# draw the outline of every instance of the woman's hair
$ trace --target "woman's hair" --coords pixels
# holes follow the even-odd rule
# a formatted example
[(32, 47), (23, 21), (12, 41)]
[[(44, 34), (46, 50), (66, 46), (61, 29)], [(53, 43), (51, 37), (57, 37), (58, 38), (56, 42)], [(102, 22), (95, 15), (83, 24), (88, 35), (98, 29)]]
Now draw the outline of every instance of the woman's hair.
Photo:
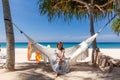
[(61, 41), (57, 43), (57, 49), (59, 45), (61, 47), (60, 50), (63, 50), (64, 49), (63, 44)]

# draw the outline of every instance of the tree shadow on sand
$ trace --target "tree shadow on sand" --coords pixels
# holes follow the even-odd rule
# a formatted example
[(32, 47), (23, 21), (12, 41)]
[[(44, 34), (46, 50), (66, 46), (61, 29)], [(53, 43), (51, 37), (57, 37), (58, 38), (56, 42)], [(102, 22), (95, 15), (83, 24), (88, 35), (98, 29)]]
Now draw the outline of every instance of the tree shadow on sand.
[[(73, 80), (95, 80), (91, 77), (90, 77), (87, 75), (86, 75), (85, 71), (86, 72), (90, 72), (87, 74), (96, 73), (97, 70), (98, 72), (98, 68), (94, 67), (93, 66), (88, 64), (89, 63), (77, 63), (79, 64), (72, 65), (70, 68), (70, 72), (67, 74), (63, 76), (62, 74), (60, 77), (61, 78), (64, 80), (70, 80), (68, 79)], [(88, 76), (89, 77), (85, 77), (87, 76)]]
[(112, 70), (113, 71), (109, 73), (107, 72), (103, 72), (97, 67), (95, 67), (87, 63), (79, 63), (70, 67), (70, 72), (68, 74), (62, 75), (59, 77), (62, 78), (64, 80), (70, 80), (68, 79), (73, 80), (99, 80), (97, 79), (102, 80), (120, 80), (120, 75), (119, 77), (120, 73), (120, 67), (116, 67)]
[(32, 69), (32, 68), (37, 69), (39, 68), (43, 70), (41, 71), (53, 72), (53, 71), (50, 65), (48, 64), (46, 64), (42, 62), (40, 63), (20, 63), (16, 64), (16, 69), (14, 70), (18, 71), (21, 70), (19, 71), (23, 70)]
[(74, 71), (93, 71), (93, 72), (98, 70), (98, 68), (96, 67), (94, 67), (88, 63), (84, 62), (86, 63), (81, 62), (83, 63), (74, 64), (76, 65), (71, 66), (70, 70), (71, 72)]
[(46, 65), (43, 63), (18, 63), (20, 64), (16, 64), (16, 67), (15, 72), (19, 72), (17, 74), (19, 78), (19, 80), (53, 80), (54, 79), (53, 76), (54, 73), (50, 66), (51, 65)]
[[(87, 63), (79, 63), (70, 67), (70, 72), (66, 73), (68, 74), (62, 75), (61, 75), (57, 78), (55, 80), (95, 80), (99, 79), (100, 80), (120, 80), (120, 68), (117, 68), (119, 67), (113, 69), (111, 73), (109, 73), (101, 72), (99, 68), (95, 67), (92, 66)], [(15, 67), (14, 75), (10, 75), (13, 76), (17, 77), (15, 79), (11, 79), (13, 80), (17, 80), (16, 79), (17, 78), (17, 79), (18, 80), (54, 80), (54, 75), (55, 73), (52, 69), (50, 65), (48, 63), (47, 65), (41, 62), (42, 63), (17, 63)]]

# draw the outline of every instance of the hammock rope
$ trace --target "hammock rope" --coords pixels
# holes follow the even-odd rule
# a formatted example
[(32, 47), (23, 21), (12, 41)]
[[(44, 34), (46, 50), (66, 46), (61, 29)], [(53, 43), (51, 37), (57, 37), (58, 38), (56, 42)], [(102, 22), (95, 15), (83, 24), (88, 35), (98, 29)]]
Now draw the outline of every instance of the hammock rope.
[(119, 13), (116, 13), (104, 26), (99, 29), (97, 33), (98, 33), (102, 32), (105, 27), (116, 17)]

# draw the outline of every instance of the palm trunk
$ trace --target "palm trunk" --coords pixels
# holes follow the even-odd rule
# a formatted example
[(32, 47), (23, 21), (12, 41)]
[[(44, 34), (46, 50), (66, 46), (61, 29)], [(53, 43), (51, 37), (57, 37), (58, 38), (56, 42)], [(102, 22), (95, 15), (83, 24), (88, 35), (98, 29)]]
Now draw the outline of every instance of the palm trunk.
[[(93, 19), (93, 15), (94, 14), (90, 13), (90, 32), (92, 37), (95, 33), (94, 30), (94, 24)], [(94, 49), (98, 48), (97, 47), (96, 42), (96, 38), (92, 43), (93, 50)]]
[[(93, 0), (91, 0), (91, 3), (89, 7), (90, 11), (89, 9), (90, 15), (90, 30), (91, 36), (95, 34), (94, 29), (94, 22), (93, 17), (94, 19), (93, 10), (94, 10), (93, 5)], [(93, 50), (94, 49), (98, 48), (97, 47), (96, 42), (96, 38), (92, 43)]]
[(120, 0), (118, 0), (118, 6), (120, 10)]
[[(120, 4), (120, 0), (117, 1), (118, 5), (118, 9), (119, 9), (118, 11), (120, 12)], [(119, 19), (120, 17), (120, 13), (117, 15), (119, 15)]]
[[(4, 21), (5, 19), (4, 24), (5, 22), (6, 37), (7, 51), (6, 65), (6, 69), (10, 71), (13, 71), (14, 70), (15, 62), (15, 55), (14, 42), (14, 37), (13, 26), (11, 22), (12, 22), (10, 10), (9, 4), (9, 0), (2, 0), (3, 7)], [(6, 21), (9, 20), (11, 21)]]
[[(91, 36), (95, 34), (94, 29), (94, 23), (93, 16), (94, 18), (93, 12), (93, 8), (94, 10), (93, 5), (93, 0), (91, 0), (91, 3), (89, 7), (90, 11), (89, 9), (90, 15), (90, 30)], [(96, 38), (92, 43), (93, 50), (92, 51), (92, 60), (93, 66), (95, 64), (94, 59), (94, 53), (97, 47), (96, 40)]]

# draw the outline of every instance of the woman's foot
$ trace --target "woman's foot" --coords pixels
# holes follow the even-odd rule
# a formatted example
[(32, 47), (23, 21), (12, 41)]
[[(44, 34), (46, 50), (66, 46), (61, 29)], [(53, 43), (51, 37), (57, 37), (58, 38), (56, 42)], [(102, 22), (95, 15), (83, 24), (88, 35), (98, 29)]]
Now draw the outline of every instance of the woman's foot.
[(57, 78), (59, 74), (57, 72), (55, 75), (55, 78)]

